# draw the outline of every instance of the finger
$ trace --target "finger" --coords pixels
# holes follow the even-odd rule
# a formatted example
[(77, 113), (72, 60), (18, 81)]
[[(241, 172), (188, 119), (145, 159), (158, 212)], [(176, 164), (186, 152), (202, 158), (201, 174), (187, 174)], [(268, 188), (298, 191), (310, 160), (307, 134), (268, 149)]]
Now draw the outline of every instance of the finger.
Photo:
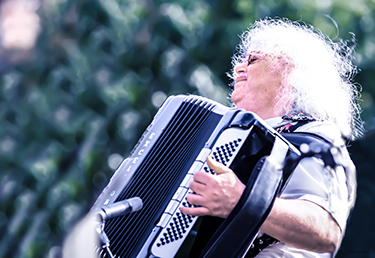
[(210, 215), (209, 210), (207, 208), (203, 207), (197, 207), (193, 208), (185, 207), (181, 207), (180, 210), (183, 214), (184, 213), (188, 215), (195, 216), (203, 216)]
[(205, 192), (206, 185), (200, 183), (195, 181), (192, 181), (189, 186), (190, 189), (194, 192), (198, 194), (201, 194)]
[(195, 182), (200, 183), (204, 185), (206, 185), (208, 181), (209, 182), (211, 174), (209, 174), (205, 172), (201, 171), (198, 171), (195, 173), (193, 178)]
[(207, 163), (210, 168), (216, 172), (216, 174), (230, 173), (233, 171), (227, 167), (219, 162), (218, 162), (214, 160), (210, 157), (208, 155), (207, 159)]
[(192, 205), (201, 206), (205, 203), (205, 198), (202, 196), (197, 194), (191, 193), (189, 193), (186, 198), (187, 202)]

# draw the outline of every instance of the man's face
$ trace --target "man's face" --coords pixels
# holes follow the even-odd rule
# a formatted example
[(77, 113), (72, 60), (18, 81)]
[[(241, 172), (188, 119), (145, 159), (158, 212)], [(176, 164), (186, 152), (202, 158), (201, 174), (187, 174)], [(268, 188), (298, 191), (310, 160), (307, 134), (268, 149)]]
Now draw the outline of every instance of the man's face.
[(249, 57), (248, 62), (242, 64), (236, 67), (235, 69), (237, 76), (234, 87), (234, 90), (231, 96), (233, 102), (237, 108), (243, 109), (255, 113), (263, 119), (266, 119), (279, 116), (281, 111), (276, 108), (278, 94), (282, 85), (282, 66), (279, 58), (272, 57), (269, 55), (259, 52), (253, 52)]

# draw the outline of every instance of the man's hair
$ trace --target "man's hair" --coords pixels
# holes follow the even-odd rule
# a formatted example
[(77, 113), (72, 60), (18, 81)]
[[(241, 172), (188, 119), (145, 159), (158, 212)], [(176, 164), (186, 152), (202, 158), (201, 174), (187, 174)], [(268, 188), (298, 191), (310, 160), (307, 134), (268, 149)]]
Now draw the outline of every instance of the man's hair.
[[(302, 23), (279, 18), (275, 19), (266, 18), (255, 22), (240, 36), (241, 40), (236, 53), (232, 58), (233, 70), (229, 77), (235, 80), (236, 76), (234, 68), (238, 65), (246, 62), (251, 52), (269, 53), (275, 56), (281, 57), (291, 63), (286, 73), (284, 82), (289, 86), (290, 90), (285, 92), (285, 86), (279, 94), (288, 96), (279, 96), (278, 101), (282, 111), (280, 115), (306, 115), (317, 120), (325, 120), (334, 123), (345, 137), (354, 139), (362, 135), (362, 123), (360, 119), (360, 108), (357, 102), (359, 95), (358, 86), (351, 81), (357, 72), (356, 66), (352, 64), (353, 50), (346, 41), (333, 42), (329, 37), (324, 35), (312, 26)], [(351, 42), (355, 41), (353, 35)]]

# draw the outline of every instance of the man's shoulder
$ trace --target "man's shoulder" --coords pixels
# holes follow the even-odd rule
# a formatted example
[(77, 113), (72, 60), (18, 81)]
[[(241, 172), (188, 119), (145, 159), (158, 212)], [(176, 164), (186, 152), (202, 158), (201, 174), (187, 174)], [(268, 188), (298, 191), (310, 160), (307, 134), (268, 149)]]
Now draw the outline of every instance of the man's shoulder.
[(295, 130), (295, 132), (304, 132), (317, 135), (331, 142), (336, 142), (334, 141), (342, 140), (342, 136), (339, 130), (335, 125), (330, 122), (326, 121), (312, 121), (310, 122), (302, 125)]
[(332, 123), (328, 121), (299, 121), (301, 125), (299, 125), (298, 121), (293, 121), (286, 119), (281, 118), (283, 117), (277, 117), (265, 120), (267, 124), (279, 131), (280, 128), (288, 127), (288, 125), (292, 125), (297, 128), (292, 131), (295, 132), (303, 132), (307, 133), (314, 134), (323, 138), (330, 142), (344, 141), (340, 131), (337, 126)]

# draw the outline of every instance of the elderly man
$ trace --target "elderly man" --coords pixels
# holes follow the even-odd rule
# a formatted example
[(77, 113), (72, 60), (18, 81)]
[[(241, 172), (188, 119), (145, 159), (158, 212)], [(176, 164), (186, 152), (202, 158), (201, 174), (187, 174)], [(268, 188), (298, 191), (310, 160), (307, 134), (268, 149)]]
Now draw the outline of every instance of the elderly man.
[[(356, 103), (357, 91), (350, 81), (356, 69), (351, 60), (351, 50), (345, 42), (335, 43), (310, 26), (297, 23), (284, 19), (265, 19), (254, 23), (242, 36), (238, 54), (233, 57), (234, 70), (231, 76), (234, 81), (234, 90), (231, 96), (235, 106), (255, 113), (280, 132), (290, 131), (291, 126), (297, 125), (295, 131), (313, 133), (333, 143), (345, 139), (353, 139), (361, 134), (359, 108)], [(345, 170), (342, 166), (334, 169), (327, 168), (320, 162), (312, 162), (311, 157), (301, 161), (280, 197), (276, 199), (269, 215), (261, 227), (259, 235), (271, 236), (272, 243), (255, 256), (260, 257), (333, 257), (341, 242), (350, 210), (354, 204), (356, 183), (355, 178), (355, 171)], [(194, 193), (187, 196), (187, 200), (198, 207), (180, 209), (184, 213), (197, 216), (212, 216), (226, 218), (236, 205), (244, 190), (245, 186), (230, 169), (208, 158), (208, 165), (215, 171), (216, 175), (200, 172), (196, 173), (190, 187)], [(352, 162), (347, 154), (348, 163)]]

